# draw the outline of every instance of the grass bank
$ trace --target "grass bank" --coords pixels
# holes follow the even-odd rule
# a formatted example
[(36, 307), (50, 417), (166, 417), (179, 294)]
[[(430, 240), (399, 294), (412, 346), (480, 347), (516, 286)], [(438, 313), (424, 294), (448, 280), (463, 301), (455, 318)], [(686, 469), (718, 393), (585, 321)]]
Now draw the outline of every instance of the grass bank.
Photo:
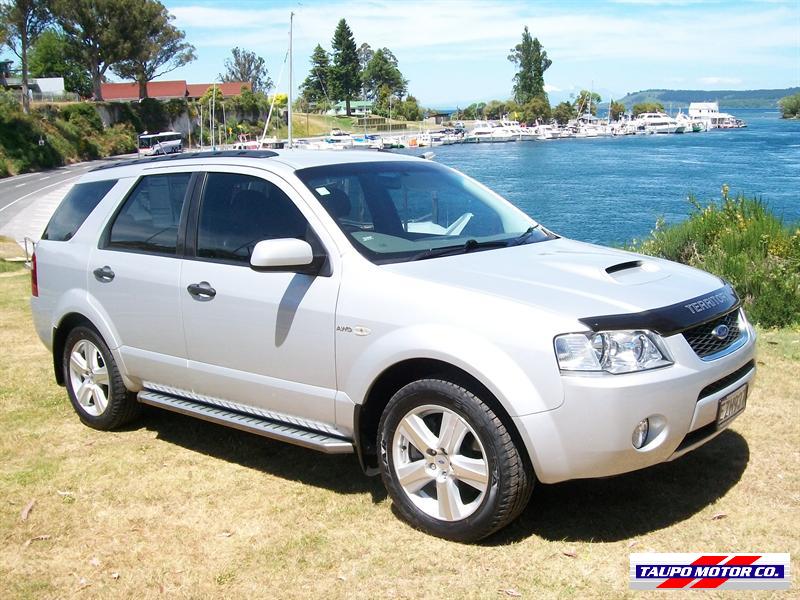
[[(34, 334), (28, 306), (29, 278), (19, 266), (0, 279), (0, 388), (0, 532), (0, 585), (4, 598), (151, 598), (166, 595), (179, 598), (283, 597), (290, 598), (641, 598), (627, 589), (628, 553), (648, 551), (790, 551), (796, 573), (800, 548), (798, 445), (800, 434), (800, 329), (760, 331), (759, 373), (744, 414), (718, 439), (678, 461), (624, 476), (538, 487), (521, 520), (477, 546), (445, 542), (415, 531), (396, 518), (379, 480), (363, 477), (353, 456), (328, 456), (154, 409), (126, 430), (106, 434), (82, 426), (53, 378), (51, 358)], [(703, 597), (724, 597), (724, 592), (706, 591)], [(753, 592), (749, 597), (774, 597)]]
[(0, 177), (60, 166), (66, 164), (136, 151), (136, 131), (130, 123), (121, 123), (105, 128), (93, 104), (85, 103), (62, 105), (48, 105), (37, 107), (29, 114), (23, 114), (17, 101), (11, 96), (0, 91)]
[(648, 238), (633, 243), (628, 249), (684, 263), (711, 272), (731, 282), (743, 301), (748, 316), (751, 320), (768, 327), (800, 325), (800, 223), (785, 224), (769, 210), (768, 206), (757, 198), (731, 197), (727, 186), (723, 186), (721, 201), (702, 204), (695, 198), (690, 197), (691, 212), (687, 220), (679, 224), (666, 226), (660, 219)]

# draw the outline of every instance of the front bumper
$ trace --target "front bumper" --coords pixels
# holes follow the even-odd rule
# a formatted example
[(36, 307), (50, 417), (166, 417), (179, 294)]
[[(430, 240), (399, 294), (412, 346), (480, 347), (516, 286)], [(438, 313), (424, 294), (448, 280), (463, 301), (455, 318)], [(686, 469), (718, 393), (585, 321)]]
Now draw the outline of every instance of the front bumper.
[[(676, 458), (712, 439), (731, 423), (717, 429), (716, 418), (719, 400), (734, 390), (751, 382), (755, 374), (755, 332), (748, 323), (748, 342), (728, 356), (708, 362), (699, 359), (680, 333), (664, 339), (675, 361), (672, 366), (657, 370), (621, 375), (597, 374), (563, 375), (564, 403), (554, 410), (513, 418), (531, 457), (538, 479), (544, 483), (553, 483), (570, 479), (609, 476), (636, 470)], [(651, 433), (642, 449), (633, 448), (631, 437), (634, 428), (644, 418), (651, 419)]]

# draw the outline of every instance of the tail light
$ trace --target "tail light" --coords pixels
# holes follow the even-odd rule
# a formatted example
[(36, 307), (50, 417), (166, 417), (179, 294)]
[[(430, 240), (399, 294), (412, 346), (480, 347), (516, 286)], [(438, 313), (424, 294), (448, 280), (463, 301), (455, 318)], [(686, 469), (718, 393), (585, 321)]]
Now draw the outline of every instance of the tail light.
[(32, 265), (31, 274), (31, 293), (33, 297), (38, 297), (38, 280), (37, 265), (36, 256), (34, 252), (31, 261)]

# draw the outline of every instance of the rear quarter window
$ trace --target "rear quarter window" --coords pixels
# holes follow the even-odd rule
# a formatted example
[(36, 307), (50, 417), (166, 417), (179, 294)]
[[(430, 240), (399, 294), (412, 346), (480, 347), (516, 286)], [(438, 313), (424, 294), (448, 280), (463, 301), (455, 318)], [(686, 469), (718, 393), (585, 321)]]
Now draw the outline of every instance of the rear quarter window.
[(44, 231), (41, 239), (55, 241), (67, 241), (73, 237), (89, 215), (116, 183), (117, 179), (76, 184), (68, 193), (56, 210)]

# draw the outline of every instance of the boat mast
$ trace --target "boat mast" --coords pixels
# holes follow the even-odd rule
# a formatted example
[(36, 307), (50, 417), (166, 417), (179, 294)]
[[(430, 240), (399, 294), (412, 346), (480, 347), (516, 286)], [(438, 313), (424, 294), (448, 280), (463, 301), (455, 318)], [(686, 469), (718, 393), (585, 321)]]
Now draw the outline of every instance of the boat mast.
[(293, 75), (292, 62), (292, 38), (293, 20), (294, 12), (290, 12), (289, 46), (289, 63), (288, 86), (288, 147), (291, 148), (293, 143), (292, 136), (292, 104), (293, 96), (292, 92), (293, 80), (292, 73)]

